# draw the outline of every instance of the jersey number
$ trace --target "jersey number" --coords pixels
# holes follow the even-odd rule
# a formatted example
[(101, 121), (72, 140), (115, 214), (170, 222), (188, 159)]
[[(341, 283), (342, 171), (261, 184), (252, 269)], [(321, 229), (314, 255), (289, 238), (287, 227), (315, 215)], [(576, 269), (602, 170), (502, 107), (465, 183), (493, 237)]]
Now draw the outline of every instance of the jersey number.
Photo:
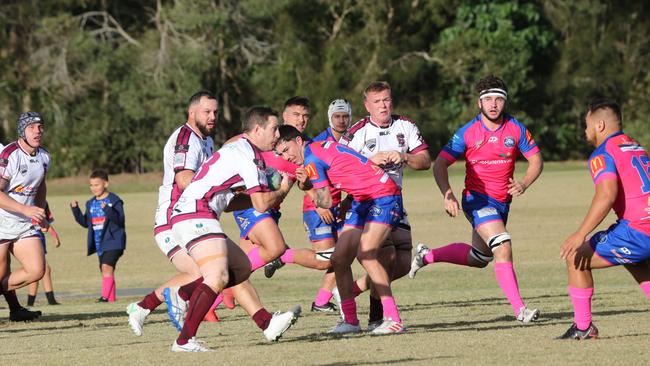
[(640, 156), (636, 156), (632, 157), (632, 164), (637, 171), (642, 182), (643, 183), (641, 189), (644, 194), (650, 192), (650, 160), (647, 156), (644, 155)]

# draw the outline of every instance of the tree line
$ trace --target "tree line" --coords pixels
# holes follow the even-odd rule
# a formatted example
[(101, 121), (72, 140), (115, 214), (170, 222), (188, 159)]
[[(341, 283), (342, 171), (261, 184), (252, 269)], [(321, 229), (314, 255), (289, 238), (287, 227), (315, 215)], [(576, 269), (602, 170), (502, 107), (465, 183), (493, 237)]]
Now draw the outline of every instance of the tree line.
[(250, 105), (267, 104), (280, 110), (287, 97), (305, 95), (312, 101), (312, 118), (308, 131), (313, 134), (327, 127), (327, 106), (334, 97), (351, 100), (355, 120), (364, 116), (362, 91), (371, 80), (387, 80), (393, 88), (395, 110), (414, 119), (435, 155), (453, 131), (477, 113), (474, 83), (486, 74), (500, 75), (509, 85), (509, 110), (532, 131), (547, 160), (585, 159), (589, 149), (583, 141), (585, 104), (595, 96), (613, 97), (623, 105), (624, 129), (646, 146), (650, 146), (650, 131), (646, 117), (650, 112), (650, 4), (640, 1), (548, 0), (544, 1), (488, 0), (176, 0), (120, 1), (98, 0), (8, 0), (0, 4), (0, 143), (15, 138), (15, 124), (20, 111), (37, 110), (47, 119), (45, 144), (53, 157), (52, 176), (76, 175), (100, 166), (113, 173), (157, 171), (161, 169), (162, 147), (170, 132), (184, 120), (188, 96), (203, 88), (219, 95), (220, 115), (216, 140), (220, 142), (240, 131), (240, 117)]

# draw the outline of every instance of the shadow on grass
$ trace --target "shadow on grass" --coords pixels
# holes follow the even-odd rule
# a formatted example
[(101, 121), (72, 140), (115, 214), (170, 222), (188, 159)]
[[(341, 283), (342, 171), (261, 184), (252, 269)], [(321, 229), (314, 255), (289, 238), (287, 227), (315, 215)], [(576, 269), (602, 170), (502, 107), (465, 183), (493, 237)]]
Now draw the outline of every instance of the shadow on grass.
[(377, 361), (363, 362), (336, 362), (330, 363), (316, 364), (314, 365), (321, 366), (340, 366), (363, 365), (380, 365), (403, 364), (407, 364), (413, 362), (419, 362), (427, 360), (442, 359), (451, 358), (453, 357), (445, 357), (423, 358), (417, 358), (410, 357), (406, 358), (394, 359)]

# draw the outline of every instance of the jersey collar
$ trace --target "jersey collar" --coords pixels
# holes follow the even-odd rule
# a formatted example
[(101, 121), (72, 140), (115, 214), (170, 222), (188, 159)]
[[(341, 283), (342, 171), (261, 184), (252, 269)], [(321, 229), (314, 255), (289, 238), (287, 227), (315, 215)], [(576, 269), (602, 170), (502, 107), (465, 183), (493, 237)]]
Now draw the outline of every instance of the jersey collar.
[(389, 123), (386, 127), (382, 127), (375, 123), (372, 119), (372, 117), (368, 116), (369, 123), (376, 127), (380, 129), (387, 129), (391, 127), (394, 121), (392, 114)]
[(500, 124), (498, 128), (494, 130), (490, 130), (485, 124), (482, 118), (482, 113), (478, 113), (477, 118), (480, 122), (484, 130), (485, 130), (492, 133), (496, 132), (503, 128), (505, 125), (509, 120), (509, 116), (505, 113), (502, 118), (503, 122)]

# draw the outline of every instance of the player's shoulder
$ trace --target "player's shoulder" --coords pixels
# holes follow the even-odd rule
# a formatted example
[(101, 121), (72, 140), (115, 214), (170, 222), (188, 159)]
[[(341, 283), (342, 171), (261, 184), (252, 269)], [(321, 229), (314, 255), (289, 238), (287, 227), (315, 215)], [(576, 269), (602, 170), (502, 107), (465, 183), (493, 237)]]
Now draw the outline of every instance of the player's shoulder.
[(8, 160), (11, 156), (17, 153), (19, 149), (19, 146), (17, 141), (15, 141), (5, 146), (0, 153), (0, 159)]
[(409, 126), (413, 126), (417, 127), (417, 123), (412, 119), (409, 117), (405, 115), (392, 115), (391, 117), (393, 121), (393, 124), (399, 124)]
[(454, 135), (455, 136), (463, 137), (466, 132), (467, 131), (471, 129), (481, 128), (481, 125), (480, 114), (479, 114), (469, 121), (466, 122), (461, 125), (456, 131)]
[(354, 137), (354, 135), (364, 128), (365, 128), (370, 125), (371, 125), (370, 118), (369, 116), (366, 116), (355, 123), (351, 126), (343, 136), (345, 138), (351, 141)]

